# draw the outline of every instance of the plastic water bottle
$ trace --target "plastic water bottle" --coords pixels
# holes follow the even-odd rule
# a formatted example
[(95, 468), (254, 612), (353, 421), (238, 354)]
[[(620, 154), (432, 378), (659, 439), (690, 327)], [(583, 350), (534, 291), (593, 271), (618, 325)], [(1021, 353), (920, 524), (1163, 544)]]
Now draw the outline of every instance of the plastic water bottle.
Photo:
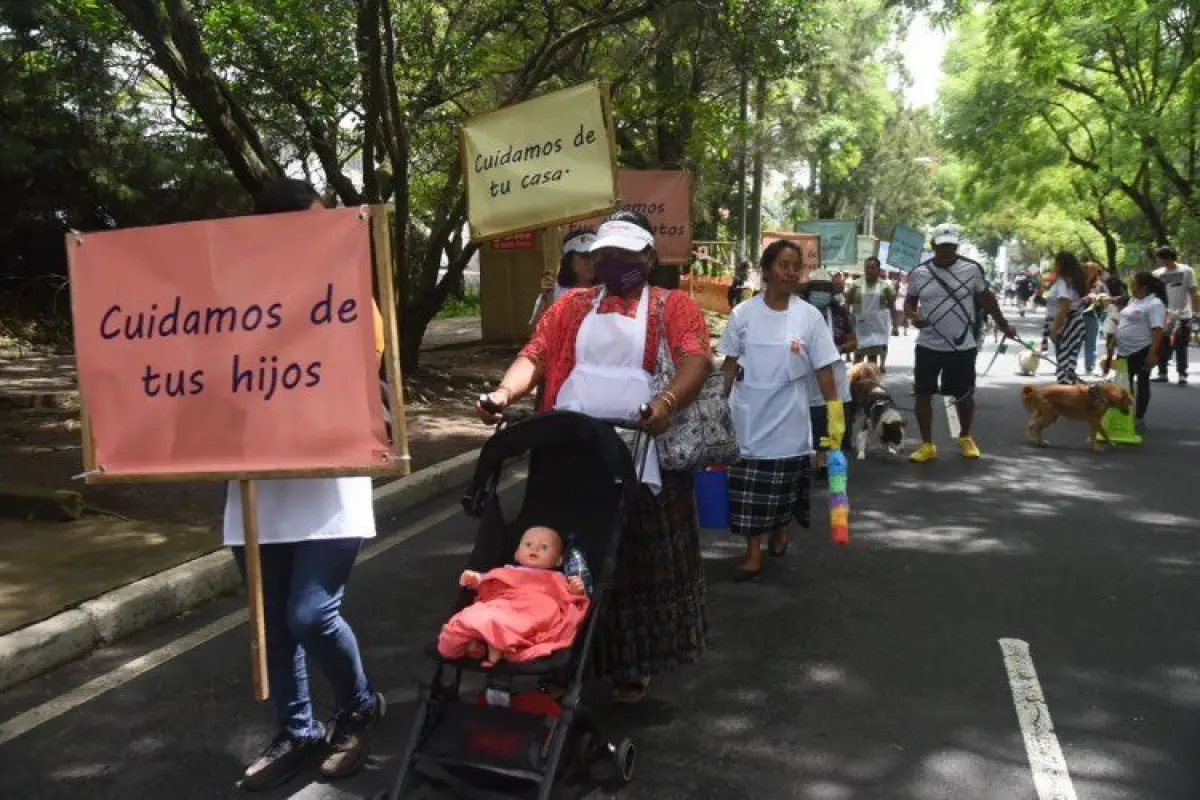
[(564, 562), (563, 572), (568, 577), (578, 576), (583, 583), (586, 595), (590, 597), (593, 591), (593, 580), (582, 550), (577, 544), (576, 534), (569, 534), (567, 538), (567, 547)]

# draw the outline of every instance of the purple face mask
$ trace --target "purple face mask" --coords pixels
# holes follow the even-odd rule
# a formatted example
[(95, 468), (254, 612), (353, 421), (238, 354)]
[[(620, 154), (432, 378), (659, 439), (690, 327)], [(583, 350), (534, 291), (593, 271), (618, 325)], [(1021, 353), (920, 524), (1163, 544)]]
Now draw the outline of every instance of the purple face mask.
[(623, 294), (641, 286), (646, 281), (645, 264), (640, 260), (626, 260), (615, 258), (605, 258), (595, 264), (595, 273), (597, 282), (603, 284), (610, 293)]

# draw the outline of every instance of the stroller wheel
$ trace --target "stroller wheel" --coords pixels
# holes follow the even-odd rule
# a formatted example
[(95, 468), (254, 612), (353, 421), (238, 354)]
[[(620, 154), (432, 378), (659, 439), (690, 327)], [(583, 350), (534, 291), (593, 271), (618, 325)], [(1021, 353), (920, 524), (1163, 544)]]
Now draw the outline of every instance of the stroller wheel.
[(616, 777), (621, 786), (627, 785), (632, 780), (634, 772), (636, 752), (635, 745), (631, 739), (626, 738), (620, 741), (613, 751), (614, 764), (616, 769)]

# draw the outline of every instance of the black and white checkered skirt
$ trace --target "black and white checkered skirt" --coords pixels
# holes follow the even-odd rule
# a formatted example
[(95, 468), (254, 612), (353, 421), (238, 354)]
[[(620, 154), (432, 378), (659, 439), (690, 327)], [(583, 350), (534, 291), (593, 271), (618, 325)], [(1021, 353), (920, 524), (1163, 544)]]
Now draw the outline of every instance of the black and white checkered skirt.
[(736, 535), (748, 536), (765, 535), (789, 524), (793, 518), (806, 529), (810, 524), (810, 500), (811, 456), (782, 459), (755, 459), (745, 460), (729, 468), (729, 494), (731, 510), (731, 532)]

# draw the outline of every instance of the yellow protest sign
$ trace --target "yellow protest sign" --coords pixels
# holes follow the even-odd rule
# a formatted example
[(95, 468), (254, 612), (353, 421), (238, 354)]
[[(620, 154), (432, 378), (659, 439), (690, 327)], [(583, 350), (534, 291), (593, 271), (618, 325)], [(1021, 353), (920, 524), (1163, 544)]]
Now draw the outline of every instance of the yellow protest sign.
[(462, 127), (461, 148), (467, 190), (468, 214), (473, 240), (483, 240), (586, 218), (611, 210), (617, 202), (617, 173), (612, 120), (603, 86), (595, 82), (552, 93), (470, 119)]

